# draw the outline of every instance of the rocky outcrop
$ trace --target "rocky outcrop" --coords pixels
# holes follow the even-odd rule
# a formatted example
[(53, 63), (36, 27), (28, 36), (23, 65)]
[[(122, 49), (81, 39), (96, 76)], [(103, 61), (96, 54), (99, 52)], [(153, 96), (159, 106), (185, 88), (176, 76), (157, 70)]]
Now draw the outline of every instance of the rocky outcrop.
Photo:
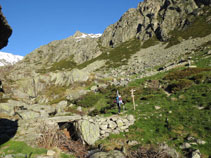
[(8, 42), (8, 38), (11, 36), (12, 32), (12, 30), (3, 14), (1, 10), (2, 10), (2, 8), (0, 5), (0, 49), (6, 46)]
[(102, 45), (106, 47), (114, 47), (121, 43), (129, 40), (133, 38), (138, 38), (142, 41), (146, 41), (153, 36), (155, 36), (161, 41), (166, 41), (170, 37), (169, 32), (175, 29), (182, 29), (192, 21), (187, 17), (196, 11), (197, 11), (199, 4), (210, 5), (210, 0), (180, 0), (176, 1), (172, 0), (146, 0), (140, 3), (136, 9), (131, 9), (126, 12), (120, 19), (117, 23), (110, 25), (104, 32), (101, 38)]
[(51, 81), (54, 81), (56, 85), (59, 85), (64, 86), (64, 85), (68, 86), (73, 83), (76, 82), (82, 82), (87, 81), (89, 77), (89, 73), (88, 72), (77, 69), (73, 69), (72, 71), (62, 72), (62, 71), (58, 73), (53, 73), (49, 74), (51, 75)]

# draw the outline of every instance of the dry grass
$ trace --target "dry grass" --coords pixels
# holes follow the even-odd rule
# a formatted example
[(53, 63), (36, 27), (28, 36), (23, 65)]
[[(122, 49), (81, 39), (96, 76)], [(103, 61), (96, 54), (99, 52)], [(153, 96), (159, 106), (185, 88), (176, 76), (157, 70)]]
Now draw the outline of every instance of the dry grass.
[(134, 151), (132, 151), (130, 152), (128, 158), (171, 158), (171, 156), (169, 156), (165, 150), (157, 150), (151, 147), (152, 148), (146, 148), (142, 147)]
[(64, 151), (73, 153), (76, 157), (81, 158), (85, 158), (87, 154), (87, 151), (85, 147), (81, 142), (80, 140), (76, 141), (74, 141), (68, 138), (62, 131), (58, 129), (54, 126), (43, 125), (41, 129), (41, 131), (42, 135), (37, 139), (37, 145), (40, 147), (48, 149), (57, 148), (58, 148)]

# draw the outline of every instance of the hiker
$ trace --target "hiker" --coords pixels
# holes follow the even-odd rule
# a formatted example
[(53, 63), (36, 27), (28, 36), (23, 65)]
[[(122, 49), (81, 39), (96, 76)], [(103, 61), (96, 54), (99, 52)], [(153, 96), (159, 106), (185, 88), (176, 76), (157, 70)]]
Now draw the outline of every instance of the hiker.
[[(121, 104), (124, 104), (122, 100), (121, 95), (117, 95), (116, 100), (116, 101), (118, 108), (118, 113), (120, 113), (121, 109)], [(123, 109), (124, 111), (124, 108)]]

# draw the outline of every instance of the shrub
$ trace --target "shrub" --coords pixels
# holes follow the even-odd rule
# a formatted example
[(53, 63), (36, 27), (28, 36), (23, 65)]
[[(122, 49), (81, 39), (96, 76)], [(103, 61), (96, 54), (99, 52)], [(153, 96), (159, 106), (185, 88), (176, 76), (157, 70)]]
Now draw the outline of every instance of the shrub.
[(174, 93), (181, 90), (186, 89), (190, 87), (192, 87), (190, 86), (194, 83), (192, 81), (185, 79), (181, 79), (183, 80), (179, 80), (171, 83), (166, 87), (166, 91), (171, 92), (169, 93)]
[(189, 68), (182, 70), (177, 70), (169, 73), (162, 79), (167, 80), (173, 80), (184, 79), (189, 77), (195, 74), (202, 73), (200, 72), (206, 71), (210, 71), (211, 69), (209, 68)]
[(197, 84), (203, 83), (205, 79), (205, 76), (202, 74), (198, 74), (193, 76), (189, 79), (192, 80)]
[(88, 108), (89, 107), (93, 107), (102, 97), (102, 95), (98, 93), (91, 92), (87, 94), (76, 100), (75, 99), (75, 104), (79, 106)]
[(141, 157), (146, 158), (169, 158), (173, 157), (168, 154), (168, 151), (163, 150), (159, 149), (156, 149), (152, 147), (148, 149), (143, 147), (140, 148), (134, 151), (130, 151), (129, 154), (129, 156), (127, 157), (132, 158), (143, 158)]

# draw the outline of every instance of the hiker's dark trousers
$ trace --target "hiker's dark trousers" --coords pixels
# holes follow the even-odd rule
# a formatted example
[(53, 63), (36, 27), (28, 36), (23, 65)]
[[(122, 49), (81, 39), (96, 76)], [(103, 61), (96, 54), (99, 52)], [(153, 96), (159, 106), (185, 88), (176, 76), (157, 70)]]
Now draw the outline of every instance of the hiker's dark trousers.
[(118, 109), (118, 113), (120, 113), (121, 109), (121, 103), (117, 103)]

